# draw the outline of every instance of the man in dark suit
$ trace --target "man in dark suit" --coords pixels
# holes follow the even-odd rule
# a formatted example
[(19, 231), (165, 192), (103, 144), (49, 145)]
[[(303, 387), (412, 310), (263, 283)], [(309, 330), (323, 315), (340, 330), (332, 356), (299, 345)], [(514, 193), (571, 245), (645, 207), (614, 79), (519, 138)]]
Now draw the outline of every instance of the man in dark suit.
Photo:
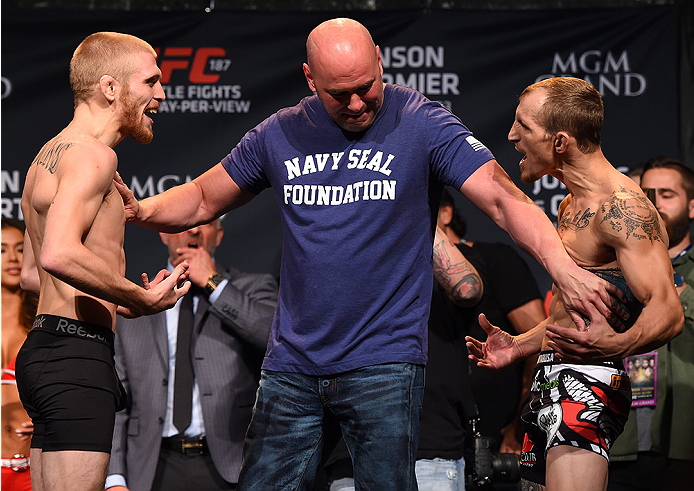
[[(250, 418), (277, 298), (277, 283), (271, 275), (245, 273), (216, 264), (213, 255), (223, 236), (220, 220), (176, 234), (159, 234), (169, 250), (169, 269), (186, 260), (190, 266), (191, 291), (171, 309), (154, 315), (131, 319), (118, 319), (115, 344), (117, 369), (128, 394), (127, 409), (117, 414), (107, 488), (113, 491), (128, 489), (132, 491), (185, 489), (193, 484), (200, 489), (235, 489), (241, 463), (243, 441)], [(187, 316), (193, 333), (177, 337), (188, 329), (184, 325)], [(192, 295), (194, 315), (185, 305)], [(178, 354), (189, 353), (187, 358)]]

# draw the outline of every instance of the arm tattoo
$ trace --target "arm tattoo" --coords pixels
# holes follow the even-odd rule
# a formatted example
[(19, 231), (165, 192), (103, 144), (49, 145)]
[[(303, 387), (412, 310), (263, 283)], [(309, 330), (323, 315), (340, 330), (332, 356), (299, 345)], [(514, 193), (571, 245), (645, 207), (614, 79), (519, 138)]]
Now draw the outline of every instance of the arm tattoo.
[(524, 491), (545, 491), (545, 486), (528, 480), (526, 479), (521, 479), (521, 490)]
[(559, 231), (563, 230), (568, 229), (575, 232), (588, 226), (590, 220), (596, 213), (590, 211), (590, 207), (582, 213), (582, 210), (578, 210), (572, 218), (567, 212), (561, 219), (559, 225)]
[(652, 242), (657, 241), (663, 242), (663, 238), (659, 220), (659, 215), (647, 198), (632, 191), (628, 191), (623, 188), (620, 193), (615, 192), (606, 203), (602, 205), (602, 212), (604, 216), (601, 223), (608, 221), (614, 231), (619, 232), (626, 228), (626, 239), (633, 237), (637, 239), (647, 239)]
[(481, 281), (477, 275), (470, 273), (463, 277), (460, 281), (451, 288), (451, 295), (454, 302), (458, 303), (467, 299), (477, 297), (481, 291)]
[(44, 146), (34, 160), (32, 164), (40, 165), (50, 172), (52, 174), (54, 174), (64, 151), (71, 147), (74, 143), (70, 142), (66, 142), (59, 138), (57, 138), (45, 146)]
[[(449, 255), (443, 246), (443, 241), (434, 244), (433, 252), (434, 262), (434, 277), (446, 291), (449, 291), (453, 300), (464, 300), (478, 296), (481, 291), (481, 281), (478, 275), (472, 272), (469, 262), (466, 260), (453, 264)], [(454, 284), (455, 279), (462, 274), (465, 275)]]

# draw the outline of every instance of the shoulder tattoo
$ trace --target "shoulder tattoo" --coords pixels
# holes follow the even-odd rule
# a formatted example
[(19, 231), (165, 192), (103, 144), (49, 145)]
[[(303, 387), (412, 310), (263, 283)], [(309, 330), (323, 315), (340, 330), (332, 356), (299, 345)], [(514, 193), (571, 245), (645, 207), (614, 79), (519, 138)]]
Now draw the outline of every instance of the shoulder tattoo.
[(57, 138), (44, 146), (32, 163), (43, 167), (52, 174), (56, 171), (58, 165), (64, 151), (71, 147), (74, 143)]
[(626, 231), (626, 238), (645, 239), (663, 242), (663, 238), (658, 213), (645, 196), (636, 193), (622, 188), (620, 192), (616, 192), (603, 204), (601, 209), (603, 216), (601, 223), (608, 222), (615, 232)]
[(563, 214), (558, 226), (559, 230), (567, 229), (575, 232), (588, 226), (590, 220), (596, 213), (590, 211), (590, 207), (584, 211), (579, 210), (572, 216), (568, 213)]

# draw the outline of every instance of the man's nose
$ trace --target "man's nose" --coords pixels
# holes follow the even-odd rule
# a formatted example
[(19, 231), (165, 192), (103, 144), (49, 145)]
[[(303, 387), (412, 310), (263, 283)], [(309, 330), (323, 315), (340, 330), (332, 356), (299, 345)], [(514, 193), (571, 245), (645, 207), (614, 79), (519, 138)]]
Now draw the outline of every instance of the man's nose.
[(507, 136), (507, 139), (511, 142), (517, 141), (517, 137), (515, 131), (515, 126), (512, 126)]
[(166, 96), (161, 83), (162, 82), (158, 81), (155, 86), (155, 91), (154, 98), (159, 101), (162, 101), (166, 99)]
[(355, 93), (351, 95), (349, 103), (348, 108), (351, 111), (358, 112), (362, 110), (364, 104), (363, 101), (359, 95)]

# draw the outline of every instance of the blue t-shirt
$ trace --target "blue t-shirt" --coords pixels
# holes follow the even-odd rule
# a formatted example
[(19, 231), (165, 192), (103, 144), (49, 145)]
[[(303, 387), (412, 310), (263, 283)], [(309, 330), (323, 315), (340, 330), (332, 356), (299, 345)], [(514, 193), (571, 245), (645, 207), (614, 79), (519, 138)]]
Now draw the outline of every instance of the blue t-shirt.
[(274, 190), (282, 218), (284, 242), (280, 275), (280, 293), (263, 369), (326, 376), (375, 364), (399, 362), (426, 364), (427, 326), (433, 279), (432, 249), (435, 220), (443, 183), (458, 188), (479, 166), (494, 158), (490, 151), (476, 139), (460, 120), (442, 106), (407, 88), (386, 84), (383, 105), (369, 130), (358, 134), (346, 133), (330, 118), (316, 95), (307, 97), (294, 107), (282, 109), (248, 132), (222, 163), (237, 185), (256, 194), (268, 186)]

